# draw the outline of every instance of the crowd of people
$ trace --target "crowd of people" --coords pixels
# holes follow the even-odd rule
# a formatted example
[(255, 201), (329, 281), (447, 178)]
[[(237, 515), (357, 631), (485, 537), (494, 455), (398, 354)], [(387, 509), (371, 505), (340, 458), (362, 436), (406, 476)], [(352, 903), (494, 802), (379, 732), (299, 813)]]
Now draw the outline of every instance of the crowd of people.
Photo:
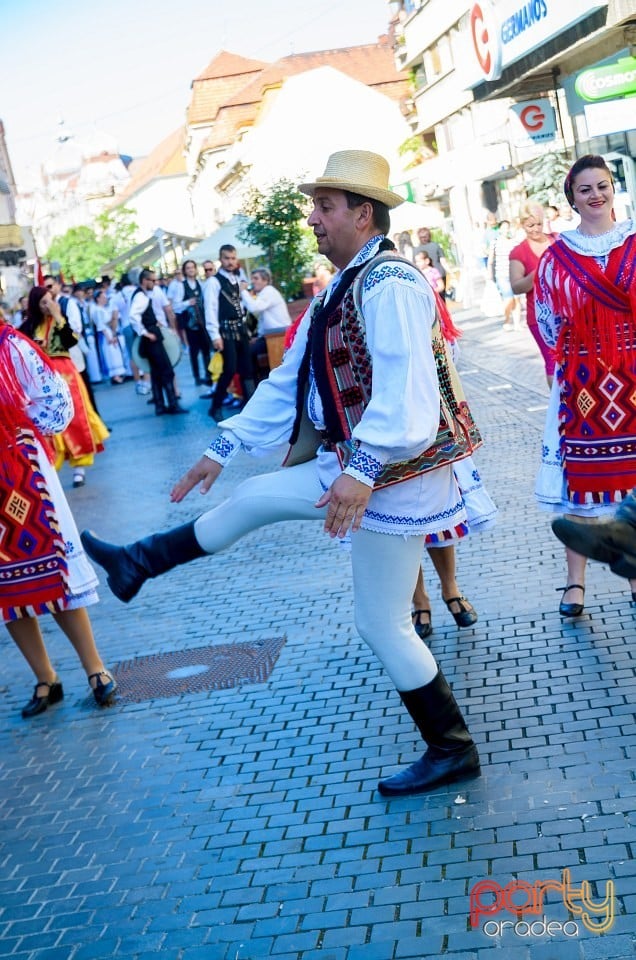
[[(87, 286), (75, 285), (66, 294), (53, 276), (30, 292), (18, 330), (0, 320), (0, 424), (5, 448), (1, 510), (9, 519), (0, 603), (10, 633), (35, 674), (36, 688), (22, 715), (30, 717), (62, 699), (63, 692), (39, 634), (38, 617), (49, 610), (76, 647), (98, 705), (111, 701), (117, 685), (98, 655), (85, 608), (94, 598), (94, 575), (87, 557), (104, 568), (111, 592), (130, 603), (146, 581), (199, 557), (218, 553), (252, 530), (283, 520), (319, 520), (328, 536), (350, 543), (353, 582), (353, 613), (359, 634), (383, 664), (426, 745), (421, 759), (378, 784), (385, 797), (415, 793), (480, 772), (479, 757), (460, 708), (424, 638), (432, 632), (430, 602), (420, 571), (423, 549), (430, 551), (446, 605), (459, 627), (473, 626), (478, 616), (457, 585), (454, 546), (467, 535), (491, 524), (497, 511), (480, 481), (471, 456), (481, 442), (453, 364), (459, 333), (443, 303), (448, 263), (426, 227), (419, 232), (420, 246), (399, 251), (389, 237), (390, 211), (403, 200), (389, 188), (389, 164), (377, 154), (353, 149), (332, 154), (323, 175), (299, 187), (313, 201), (309, 221), (320, 253), (336, 268), (290, 333), (284, 362), (257, 384), (255, 360), (268, 331), (289, 327), (289, 315), (267, 269), (258, 267), (247, 281), (231, 245), (220, 248), (220, 267), (210, 264), (200, 279), (197, 264), (189, 259), (163, 292), (151, 270), (143, 270), (135, 283), (124, 277), (111, 293), (108, 277), (90, 291), (93, 336), (86, 328)], [(636, 601), (636, 396), (634, 392), (636, 223), (615, 221), (613, 177), (602, 157), (585, 156), (574, 164), (565, 182), (565, 197), (581, 219), (578, 228), (549, 236), (541, 208), (531, 204), (520, 213), (525, 238), (506, 252), (510, 292), (527, 297), (531, 331), (555, 366), (536, 494), (540, 507), (566, 516), (554, 522), (555, 533), (566, 545), (567, 580), (558, 610), (567, 619), (583, 613), (586, 557), (602, 559), (627, 580)], [(211, 413), (220, 428), (198, 462), (172, 487), (171, 500), (178, 504), (196, 486), (205, 494), (241, 450), (256, 454), (290, 443), (284, 469), (243, 481), (225, 501), (186, 524), (119, 547), (85, 530), (79, 538), (54, 469), (66, 459), (82, 471), (109, 436), (91, 395), (91, 369), (105, 371), (114, 385), (132, 375), (143, 393), (144, 375), (134, 357), (148, 362), (155, 413), (183, 414), (165, 342), (170, 326), (188, 348), (195, 383), (208, 385), (211, 350), (223, 356), (223, 372), (210, 394)], [(33, 547), (27, 564), (14, 515), (16, 489), (48, 508), (31, 513), (29, 533), (47, 576), (34, 578)], [(239, 377), (242, 409), (227, 419), (223, 410), (230, 383)], [(246, 317), (257, 318), (251, 343)], [(592, 528), (590, 521), (612, 515)]]

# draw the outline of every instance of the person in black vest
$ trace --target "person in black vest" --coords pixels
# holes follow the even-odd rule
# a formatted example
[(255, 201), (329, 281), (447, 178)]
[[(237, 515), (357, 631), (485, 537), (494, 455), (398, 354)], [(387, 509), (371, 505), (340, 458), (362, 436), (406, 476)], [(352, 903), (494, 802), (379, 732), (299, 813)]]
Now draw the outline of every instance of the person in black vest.
[[(275, 450), (287, 439), (293, 444), (284, 469), (252, 477), (237, 485), (227, 500), (177, 528), (152, 534), (124, 547), (107, 543), (86, 530), (81, 537), (87, 554), (107, 570), (109, 588), (124, 602), (132, 600), (146, 580), (207, 554), (217, 554), (245, 534), (267, 524), (291, 520), (318, 520), (329, 537), (343, 539), (350, 533), (354, 616), (358, 632), (383, 664), (426, 743), (426, 753), (407, 768), (379, 782), (379, 793), (389, 796), (423, 792), (450, 781), (480, 774), (479, 756), (458, 705), (429, 648), (418, 638), (409, 612), (425, 539), (454, 542), (467, 533), (467, 514), (451, 461), (436, 457), (446, 444), (440, 429), (440, 384), (450, 383), (451, 367), (444, 350), (439, 371), (432, 344), (436, 307), (432, 289), (417, 267), (397, 257), (386, 235), (390, 229), (389, 211), (404, 199), (389, 189), (389, 163), (381, 156), (361, 150), (345, 150), (330, 156), (324, 176), (298, 187), (313, 198), (313, 209), (308, 219), (321, 255), (327, 257), (339, 271), (306, 311), (281, 365), (262, 381), (242, 411), (224, 422), (202, 457), (173, 487), (170, 500), (179, 504), (195, 486), (206, 494), (236, 454)], [(324, 588), (322, 566), (315, 565), (316, 590)]]
[(156, 279), (153, 271), (144, 268), (139, 275), (139, 285), (132, 295), (130, 307), (130, 322), (135, 332), (140, 338), (139, 354), (148, 360), (150, 367), (151, 383), (156, 415), (171, 414), (181, 414), (189, 412), (179, 405), (174, 386), (173, 369), (163, 344), (163, 336), (152, 303), (152, 292)]
[[(208, 371), (210, 360), (210, 341), (206, 329), (203, 302), (203, 287), (197, 278), (197, 264), (193, 259), (183, 261), (182, 269), (183, 277), (179, 299), (175, 299), (172, 304), (174, 312), (179, 317), (179, 328), (185, 332), (187, 341), (193, 377), (197, 385), (210, 384), (211, 380)], [(199, 374), (199, 354), (203, 363), (203, 373)]]
[(241, 381), (244, 403), (254, 394), (255, 385), (253, 376), (249, 334), (241, 298), (240, 280), (241, 276), (236, 248), (227, 244), (220, 247), (219, 255), (221, 267), (215, 276), (210, 277), (204, 287), (204, 303), (206, 328), (214, 349), (221, 352), (223, 357), (223, 371), (217, 383), (209, 413), (216, 421), (221, 421), (223, 402), (227, 395), (227, 390), (234, 376), (238, 373)]

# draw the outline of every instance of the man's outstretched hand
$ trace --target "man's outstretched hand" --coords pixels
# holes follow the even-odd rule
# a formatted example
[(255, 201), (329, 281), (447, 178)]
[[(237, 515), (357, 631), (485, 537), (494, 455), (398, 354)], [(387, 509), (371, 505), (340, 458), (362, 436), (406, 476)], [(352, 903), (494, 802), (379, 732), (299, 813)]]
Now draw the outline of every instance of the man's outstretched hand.
[(207, 493), (223, 469), (220, 464), (203, 455), (200, 460), (181, 478), (177, 481), (170, 493), (170, 502), (181, 502), (194, 487), (200, 484), (200, 491), (203, 495)]
[(350, 528), (353, 533), (358, 530), (369, 499), (372, 492), (372, 488), (343, 472), (317, 502), (316, 507), (322, 507), (328, 504), (327, 516), (324, 525), (324, 529), (332, 538), (345, 536)]

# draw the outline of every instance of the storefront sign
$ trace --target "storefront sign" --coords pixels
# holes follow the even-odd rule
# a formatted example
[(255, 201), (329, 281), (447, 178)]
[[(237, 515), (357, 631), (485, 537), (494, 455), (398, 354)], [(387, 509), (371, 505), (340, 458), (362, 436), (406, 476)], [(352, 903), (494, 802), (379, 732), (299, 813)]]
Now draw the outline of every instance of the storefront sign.
[(555, 139), (556, 133), (556, 127), (555, 112), (548, 98), (539, 98), (539, 99), (512, 104), (510, 108), (520, 121), (522, 139), (528, 138), (535, 142), (543, 142)]
[(588, 138), (596, 137), (614, 133), (620, 133), (634, 129), (636, 125), (636, 113), (633, 102), (629, 99), (618, 99), (611, 101), (606, 101), (602, 103), (586, 104), (584, 110)]
[(564, 31), (594, 11), (607, 5), (608, 0), (579, 0), (572, 2), (560, 0), (476, 0), (469, 9), (468, 24), (470, 55), (468, 87), (473, 87), (486, 80), (497, 80), (505, 68)]
[(631, 56), (622, 58), (615, 62), (586, 70), (579, 74), (575, 83), (576, 93), (584, 100), (590, 102), (628, 96), (636, 94), (636, 57)]

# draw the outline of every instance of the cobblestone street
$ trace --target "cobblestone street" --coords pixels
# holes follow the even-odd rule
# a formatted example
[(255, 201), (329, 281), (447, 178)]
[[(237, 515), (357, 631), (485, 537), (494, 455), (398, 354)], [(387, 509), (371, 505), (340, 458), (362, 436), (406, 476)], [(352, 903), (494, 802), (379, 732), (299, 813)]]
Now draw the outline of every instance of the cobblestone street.
[[(15, 960), (258, 960), (397, 960), (421, 958), (532, 960), (625, 960), (636, 956), (635, 610), (627, 584), (596, 563), (588, 569), (585, 614), (573, 623), (560, 619), (557, 588), (565, 584), (564, 552), (532, 498), (548, 396), (539, 353), (527, 330), (506, 333), (498, 319), (460, 310), (455, 316), (464, 331), (459, 371), (485, 442), (475, 459), (500, 512), (497, 527), (458, 549), (459, 583), (480, 614), (474, 629), (458, 630), (442, 601), (431, 563), (424, 561), (434, 606), (431, 647), (454, 690), (482, 756), (482, 778), (407, 799), (381, 799), (376, 781), (420, 755), (422, 742), (390, 682), (353, 629), (348, 555), (323, 534), (319, 523), (283, 523), (248, 536), (225, 553), (196, 561), (148, 584), (128, 607), (118, 602), (102, 581), (100, 604), (90, 610), (100, 650), (111, 667), (170, 653), (249, 643), (248, 659), (270, 651), (269, 675), (226, 688), (166, 693), (160, 669), (139, 700), (122, 695), (110, 709), (97, 710), (72, 647), (49, 620), (45, 622), (47, 645), (65, 686), (65, 701), (27, 723), (19, 715), (34, 680), (5, 630), (0, 709), (0, 957)], [(179, 506), (169, 504), (169, 486), (203, 452), (211, 433), (207, 409), (184, 361), (177, 369), (189, 416), (157, 418), (130, 384), (95, 389), (100, 410), (114, 433), (81, 489), (73, 490), (67, 467), (61, 477), (79, 524), (120, 543), (191, 519), (245, 477), (276, 467), (279, 459), (239, 456), (204, 501), (196, 490)], [(193, 652), (179, 675), (206, 674), (200, 655)], [(539, 897), (535, 913), (515, 911)], [(553, 881), (541, 898), (539, 881)], [(606, 917), (606, 933), (593, 929)]]

